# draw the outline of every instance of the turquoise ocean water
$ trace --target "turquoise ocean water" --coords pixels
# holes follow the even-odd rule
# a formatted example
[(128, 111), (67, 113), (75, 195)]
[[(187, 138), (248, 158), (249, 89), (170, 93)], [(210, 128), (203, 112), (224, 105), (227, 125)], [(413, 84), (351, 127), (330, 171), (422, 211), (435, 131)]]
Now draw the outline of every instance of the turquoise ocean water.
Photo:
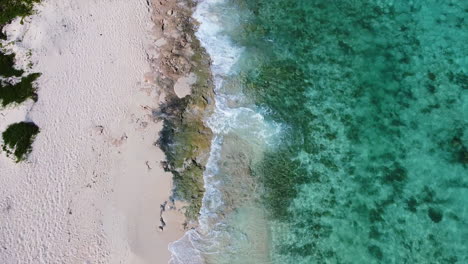
[(206, 0), (200, 2), (194, 17), (201, 23), (197, 35), (214, 61), (212, 66), (216, 85), (216, 112), (205, 120), (215, 133), (211, 155), (205, 174), (205, 194), (199, 229), (190, 231), (180, 240), (172, 244), (173, 263), (282, 263), (286, 264), (319, 263), (468, 263), (468, 1), (415, 0), (411, 1), (385, 0)]

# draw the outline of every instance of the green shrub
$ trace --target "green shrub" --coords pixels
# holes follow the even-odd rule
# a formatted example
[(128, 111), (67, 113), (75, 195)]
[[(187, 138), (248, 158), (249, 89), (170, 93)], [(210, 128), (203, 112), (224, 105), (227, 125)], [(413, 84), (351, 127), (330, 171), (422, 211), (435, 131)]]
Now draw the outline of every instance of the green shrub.
[(34, 73), (27, 76), (23, 77), (19, 83), (15, 84), (0, 84), (0, 100), (3, 107), (13, 103), (21, 103), (25, 101), (30, 98), (37, 102), (37, 98), (36, 89), (33, 83), (40, 75), (39, 73)]
[(0, 52), (0, 76), (5, 77), (10, 77), (15, 76), (20, 77), (25, 72), (22, 70), (18, 70), (14, 68), (14, 60), (15, 56), (14, 54), (6, 55)]
[[(32, 144), (35, 137), (39, 132), (38, 126), (31, 122), (21, 122), (10, 125), (2, 134), (3, 140), (2, 148), (8, 155), (15, 155), (17, 163), (24, 160), (32, 149)], [(20, 82), (15, 84), (7, 83), (0, 83), (0, 101), (3, 107), (13, 103), (21, 103), (30, 98), (37, 102), (37, 97), (36, 90), (33, 83), (40, 75), (39, 73), (34, 73), (27, 76), (22, 77)], [(6, 39), (6, 35), (3, 32), (3, 27), (17, 17), (24, 17), (32, 14), (34, 5), (41, 0), (0, 0), (0, 39)], [(24, 70), (18, 70), (14, 68), (14, 54), (6, 55), (0, 49), (0, 77), (11, 77), (13, 76), (20, 77), (24, 74)]]
[(25, 159), (32, 149), (32, 144), (36, 135), (39, 133), (39, 128), (34, 123), (30, 122), (21, 122), (10, 125), (2, 134), (4, 144), (2, 145), (2, 149), (9, 155), (13, 154), (16, 158), (16, 162), (19, 162)]
[[(38, 72), (21, 78), (21, 82), (16, 84), (0, 83), (0, 100), (3, 107), (4, 107), (12, 103), (21, 103), (30, 98), (36, 101), (37, 97), (33, 83), (39, 76)], [(3, 26), (17, 17), (24, 17), (32, 14), (34, 5), (35, 4), (40, 2), (40, 0), (0, 0), (0, 37), (4, 39), (7, 37), (3, 33)], [(0, 50), (0, 77), (10, 77), (14, 76), (21, 77), (25, 71), (22, 70), (18, 70), (14, 68), (14, 54), (6, 55)]]
[(1, 27), (17, 17), (24, 17), (32, 14), (34, 4), (40, 2), (40, 0), (0, 0), (0, 25)]

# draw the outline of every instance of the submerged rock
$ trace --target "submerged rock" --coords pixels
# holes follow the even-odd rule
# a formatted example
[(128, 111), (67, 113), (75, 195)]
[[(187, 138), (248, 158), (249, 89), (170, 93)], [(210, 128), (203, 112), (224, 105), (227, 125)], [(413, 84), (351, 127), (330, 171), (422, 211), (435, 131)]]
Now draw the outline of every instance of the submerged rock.
[(428, 209), (428, 215), (431, 220), (436, 223), (438, 223), (442, 221), (443, 217), (443, 215), (441, 211), (432, 207)]

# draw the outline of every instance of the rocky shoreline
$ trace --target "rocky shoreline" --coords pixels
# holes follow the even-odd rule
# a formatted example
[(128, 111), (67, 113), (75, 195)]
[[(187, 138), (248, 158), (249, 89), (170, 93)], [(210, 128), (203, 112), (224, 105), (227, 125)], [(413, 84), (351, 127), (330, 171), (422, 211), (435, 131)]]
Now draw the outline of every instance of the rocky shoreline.
[[(160, 90), (165, 99), (158, 110), (152, 112), (155, 118), (163, 121), (163, 128), (157, 143), (164, 152), (167, 160), (163, 165), (166, 170), (172, 172), (175, 186), (173, 192), (172, 199), (184, 201), (188, 203), (185, 209), (186, 223), (185, 228), (196, 226), (204, 192), (203, 172), (208, 159), (211, 145), (212, 132), (204, 123), (204, 117), (211, 112), (214, 106), (214, 87), (210, 68), (211, 60), (195, 35), (197, 23), (190, 17), (196, 5), (193, 1), (187, 0), (165, 0), (161, 1), (153, 1), (153, 21), (155, 25), (154, 31), (164, 37), (155, 41), (158, 54), (152, 61), (152, 65), (154, 76), (151, 77)], [(194, 81), (188, 84), (190, 91), (184, 96), (176, 91), (177, 85), (181, 80), (190, 79)]]

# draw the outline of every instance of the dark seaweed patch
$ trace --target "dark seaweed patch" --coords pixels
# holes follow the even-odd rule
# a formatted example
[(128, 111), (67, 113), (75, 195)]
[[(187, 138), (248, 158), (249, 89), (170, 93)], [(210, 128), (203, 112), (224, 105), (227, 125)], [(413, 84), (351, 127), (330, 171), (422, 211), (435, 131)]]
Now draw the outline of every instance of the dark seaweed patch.
[(376, 226), (372, 225), (370, 228), (368, 235), (369, 238), (378, 240), (379, 239), (380, 239), (382, 234)]
[(370, 255), (379, 260), (381, 260), (383, 259), (383, 255), (382, 251), (379, 247), (375, 245), (372, 245), (368, 247), (368, 252), (369, 250)]
[(468, 148), (464, 146), (459, 150), (457, 157), (457, 161), (465, 165), (467, 165), (468, 163)]
[(315, 249), (316, 245), (315, 243), (308, 243), (303, 245), (292, 247), (285, 247), (280, 251), (284, 254), (289, 254), (302, 256), (306, 256), (310, 254), (312, 252), (314, 252), (314, 247)]
[(442, 221), (443, 217), (443, 213), (438, 209), (430, 207), (428, 210), (428, 215), (431, 220), (435, 223), (438, 223)]
[(384, 220), (382, 215), (384, 214), (384, 211), (382, 207), (378, 207), (378, 208), (371, 209), (369, 212), (369, 218), (370, 222), (374, 223), (376, 222), (380, 222)]
[(407, 170), (398, 163), (395, 163), (393, 168), (389, 170), (387, 174), (385, 175), (384, 180), (386, 183), (401, 182), (402, 182), (407, 179)]
[(266, 154), (261, 164), (253, 169), (253, 174), (257, 176), (262, 183), (265, 189), (264, 196), (264, 200), (274, 217), (280, 219), (287, 219), (289, 216), (288, 208), (291, 201), (297, 194), (297, 187), (304, 183), (308, 182), (308, 173), (296, 162), (292, 160), (291, 152), (284, 150), (284, 151)]
[(432, 72), (428, 72), (427, 76), (429, 80), (434, 81), (436, 80), (436, 75)]
[(436, 197), (436, 192), (431, 188), (427, 186), (424, 186), (422, 191), (420, 195), (422, 201), (426, 203), (432, 203), (435, 201)]
[(459, 73), (455, 75), (455, 83), (465, 90), (468, 89), (468, 75), (464, 73)]
[(414, 213), (417, 211), (418, 202), (417, 201), (414, 197), (410, 197), (410, 198), (406, 200), (406, 205), (407, 205), (406, 209)]

